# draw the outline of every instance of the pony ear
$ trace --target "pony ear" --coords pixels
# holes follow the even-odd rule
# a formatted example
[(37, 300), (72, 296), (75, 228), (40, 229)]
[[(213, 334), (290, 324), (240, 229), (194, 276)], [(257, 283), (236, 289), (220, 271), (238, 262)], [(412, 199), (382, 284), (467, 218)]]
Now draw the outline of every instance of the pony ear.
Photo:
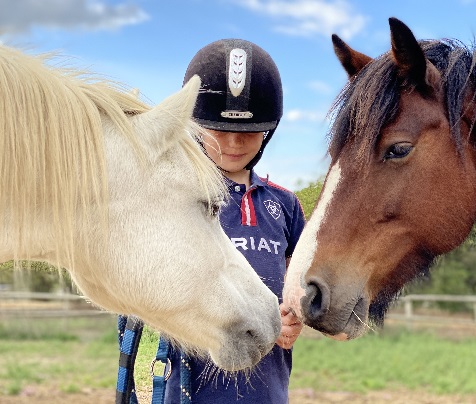
[(190, 122), (202, 80), (197, 76), (193, 76), (178, 92), (170, 96), (156, 106), (151, 110), (137, 116), (140, 121), (141, 128), (137, 130), (141, 138), (147, 143), (152, 146), (155, 151), (164, 152), (179, 138), (176, 136), (183, 132)]
[(348, 75), (349, 79), (353, 80), (352, 79), (359, 71), (373, 59), (368, 56), (354, 50), (343, 41), (340, 37), (335, 34), (332, 35), (332, 40), (335, 54), (346, 71)]
[(407, 84), (414, 86), (421, 91), (428, 91), (427, 72), (427, 60), (423, 51), (412, 32), (405, 24), (392, 16), (389, 20), (391, 35), (392, 54), (397, 66), (399, 77)]

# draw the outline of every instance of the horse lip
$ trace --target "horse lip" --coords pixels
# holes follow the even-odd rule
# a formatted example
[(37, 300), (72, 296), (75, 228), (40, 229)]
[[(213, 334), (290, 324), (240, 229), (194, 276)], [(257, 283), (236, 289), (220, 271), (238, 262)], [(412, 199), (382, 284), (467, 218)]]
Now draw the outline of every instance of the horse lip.
[(329, 338), (340, 340), (349, 340), (357, 338), (364, 334), (369, 328), (366, 322), (368, 310), (368, 301), (365, 297), (360, 297), (355, 304), (349, 314), (347, 320), (343, 326), (335, 326), (333, 319), (328, 317), (332, 313), (332, 309), (326, 314), (326, 318), (321, 320), (320, 324), (315, 328)]
[(368, 311), (369, 305), (367, 299), (360, 297), (357, 302), (350, 314), (349, 318), (342, 332), (347, 333), (347, 339), (349, 340), (357, 338), (363, 334), (369, 327), (366, 321), (368, 317)]

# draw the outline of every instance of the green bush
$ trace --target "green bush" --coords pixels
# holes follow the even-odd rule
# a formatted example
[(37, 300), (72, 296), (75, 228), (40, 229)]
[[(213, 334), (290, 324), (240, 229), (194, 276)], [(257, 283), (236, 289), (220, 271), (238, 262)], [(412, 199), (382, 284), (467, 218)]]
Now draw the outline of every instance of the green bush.
[(36, 292), (51, 293), (59, 287), (64, 290), (72, 291), (72, 282), (68, 272), (64, 269), (60, 270), (56, 267), (45, 262), (37, 261), (19, 261), (15, 269), (13, 260), (0, 264), (0, 285), (7, 285), (13, 290), (26, 290)]
[(296, 192), (296, 196), (297, 195), (303, 208), (304, 213), (307, 221), (310, 216), (315, 206), (320, 193), (322, 188), (323, 182), (319, 180), (302, 189)]

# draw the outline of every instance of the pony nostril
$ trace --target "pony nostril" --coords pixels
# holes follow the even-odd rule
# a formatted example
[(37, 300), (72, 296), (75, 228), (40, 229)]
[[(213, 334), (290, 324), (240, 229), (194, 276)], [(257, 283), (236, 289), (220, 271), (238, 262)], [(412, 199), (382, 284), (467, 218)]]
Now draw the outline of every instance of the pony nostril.
[(256, 351), (256, 362), (258, 362), (261, 358), (263, 356), (270, 350), (272, 345), (274, 345), (274, 340), (272, 341), (271, 346), (266, 343), (263, 337), (260, 337), (260, 333), (256, 331), (252, 330), (247, 330), (245, 333), (247, 339), (251, 342), (252, 346), (254, 346)]
[(309, 313), (312, 318), (313, 318), (317, 317), (322, 310), (322, 294), (321, 290), (317, 284), (312, 283), (308, 285), (308, 289), (311, 299), (310, 298), (309, 309)]
[(329, 300), (328, 288), (324, 283), (313, 279), (308, 282), (306, 289), (306, 295), (301, 299), (303, 313), (308, 321), (315, 321), (320, 317), (328, 310)]

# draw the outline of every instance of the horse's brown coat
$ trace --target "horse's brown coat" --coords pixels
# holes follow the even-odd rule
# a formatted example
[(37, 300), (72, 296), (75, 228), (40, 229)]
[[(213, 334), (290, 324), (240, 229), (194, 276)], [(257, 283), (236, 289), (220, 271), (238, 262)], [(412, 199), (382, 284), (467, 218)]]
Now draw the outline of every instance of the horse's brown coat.
[[(336, 120), (331, 131), (333, 138), (330, 146), (331, 166), (340, 166), (340, 179), (317, 233), (317, 246), (310, 268), (299, 268), (304, 284), (300, 310), (307, 324), (338, 339), (359, 337), (365, 330), (369, 318), (381, 324), (388, 305), (406, 283), (427, 270), (436, 256), (448, 252), (464, 241), (476, 219), (476, 157), (473, 134), (475, 85), (471, 66), (465, 72), (468, 78), (462, 80), (466, 87), (459, 89), (461, 96), (451, 98), (449, 91), (454, 87), (451, 76), (458, 65), (471, 65), (471, 53), (450, 43), (445, 49), (450, 59), (445, 62), (437, 52), (436, 42), (418, 43), (409, 29), (397, 19), (390, 19), (392, 51), (367, 63), (365, 56), (333, 37), (336, 53), (351, 79), (336, 106)], [(372, 94), (373, 82), (394, 80), (390, 94)], [(386, 120), (380, 119), (382, 105), (388, 109)], [(466, 53), (464, 61), (453, 55)], [(367, 93), (362, 83), (369, 83)], [(393, 105), (388, 101), (392, 96), (395, 100)]]

